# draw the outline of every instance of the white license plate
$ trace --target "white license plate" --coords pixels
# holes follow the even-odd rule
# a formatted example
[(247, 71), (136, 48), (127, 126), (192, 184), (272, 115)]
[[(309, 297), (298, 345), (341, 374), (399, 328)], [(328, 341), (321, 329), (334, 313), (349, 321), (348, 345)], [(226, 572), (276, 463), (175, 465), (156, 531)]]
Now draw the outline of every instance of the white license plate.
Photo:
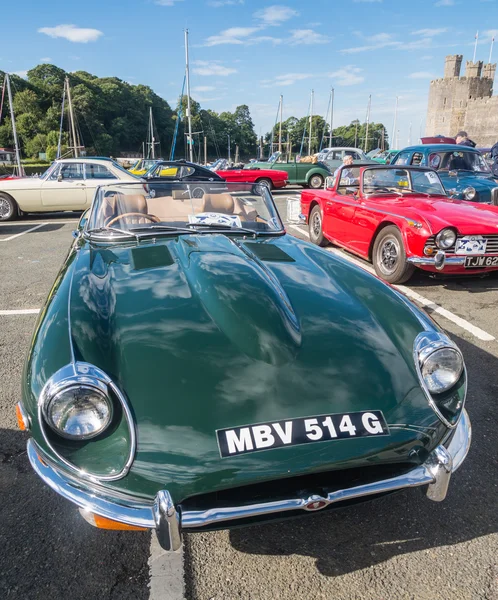
[(483, 254), (487, 251), (486, 250), (487, 240), (483, 236), (475, 235), (473, 236), (467, 236), (457, 239), (455, 249), (455, 254), (460, 255), (466, 255), (471, 256)]
[(494, 267), (498, 267), (498, 256), (468, 256), (465, 260), (464, 268), (479, 268)]

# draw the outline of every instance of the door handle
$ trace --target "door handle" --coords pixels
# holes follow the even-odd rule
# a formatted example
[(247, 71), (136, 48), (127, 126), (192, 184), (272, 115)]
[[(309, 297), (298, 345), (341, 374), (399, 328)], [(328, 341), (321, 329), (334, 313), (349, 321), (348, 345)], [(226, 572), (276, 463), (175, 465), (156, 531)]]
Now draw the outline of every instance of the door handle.
[(76, 183), (76, 186), (85, 186), (85, 184), (83, 183)]

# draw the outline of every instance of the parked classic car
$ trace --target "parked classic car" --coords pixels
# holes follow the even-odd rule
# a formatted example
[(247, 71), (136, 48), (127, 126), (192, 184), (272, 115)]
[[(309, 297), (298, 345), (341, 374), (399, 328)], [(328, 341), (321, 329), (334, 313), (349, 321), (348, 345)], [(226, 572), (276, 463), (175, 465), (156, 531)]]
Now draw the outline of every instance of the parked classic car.
[(129, 169), (128, 168), (129, 172), (135, 175), (140, 176), (144, 175), (153, 167), (159, 162), (163, 159), (143, 159), (143, 158), (136, 161), (134, 165)]
[(230, 167), (227, 159), (217, 159), (209, 168), (225, 180), (235, 182), (252, 182), (266, 185), (270, 189), (279, 189), (285, 187), (288, 182), (288, 172), (270, 169), (254, 168), (252, 164), (242, 169)]
[(351, 156), (353, 159), (353, 163), (367, 163), (372, 161), (361, 149), (349, 147), (337, 147), (335, 148), (327, 148), (318, 154), (318, 160), (325, 164), (329, 168), (332, 173), (343, 164), (343, 160), (345, 156)]
[(383, 164), (390, 164), (390, 163), (394, 156), (398, 154), (399, 150), (387, 150), (382, 152), (374, 157), (372, 157), (372, 160), (378, 163)]
[(319, 161), (315, 163), (307, 163), (299, 162), (295, 159), (292, 161), (280, 161), (281, 153), (276, 151), (269, 159), (268, 162), (260, 161), (245, 166), (244, 169), (253, 169), (255, 168), (285, 171), (288, 175), (288, 183), (292, 185), (297, 184), (314, 189), (322, 188), (326, 177), (331, 175), (331, 171), (326, 165)]
[(443, 501), (451, 475), (465, 459), (470, 441), (470, 423), (464, 408), (467, 379), (461, 352), (431, 319), (393, 288), (346, 261), (286, 233), (266, 185), (206, 182), (203, 198), (192, 197), (189, 182), (164, 183), (166, 194), (151, 196), (147, 184), (113, 185), (100, 187), (90, 211), (82, 218), (72, 247), (41, 312), (26, 362), (17, 414), (20, 428), (29, 429), (28, 456), (35, 471), (51, 488), (78, 506), (86, 519), (98, 527), (118, 529), (155, 528), (164, 548), (176, 550), (181, 544), (181, 532), (221, 529), (276, 518), (297, 516), (411, 487), (424, 487), (430, 500)]
[(138, 182), (137, 178), (112, 160), (108, 158), (93, 157), (72, 159), (56, 160), (41, 177), (27, 177), (10, 180), (0, 180), (0, 221), (4, 221), (16, 219), (24, 212), (32, 213), (62, 211), (83, 211), (89, 207), (93, 199), (97, 186), (116, 180)]
[(332, 242), (372, 262), (378, 276), (391, 283), (402, 283), (410, 278), (416, 267), (428, 271), (449, 274), (481, 274), (498, 269), (498, 207), (448, 199), (437, 173), (427, 167), (357, 166), (342, 168), (337, 177), (328, 181), (325, 191), (303, 192), (301, 198), (302, 218), (308, 223), (310, 238), (313, 243), (324, 246)]
[(450, 197), (476, 202), (498, 205), (498, 180), (493, 175), (487, 163), (478, 150), (467, 146), (452, 144), (437, 144), (421, 145), (405, 148), (394, 157), (391, 164), (396, 165), (416, 165), (425, 166), (437, 170), (446, 191)]
[(225, 179), (208, 168), (183, 160), (175, 161), (157, 161), (145, 175), (144, 177), (148, 182), (155, 181), (164, 182), (165, 180), (192, 181), (224, 181)]

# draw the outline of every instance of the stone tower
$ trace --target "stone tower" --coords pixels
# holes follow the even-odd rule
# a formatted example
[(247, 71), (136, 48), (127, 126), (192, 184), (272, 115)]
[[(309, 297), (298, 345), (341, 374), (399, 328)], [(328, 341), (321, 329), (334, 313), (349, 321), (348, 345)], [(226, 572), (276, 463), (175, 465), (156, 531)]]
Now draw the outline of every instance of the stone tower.
[(498, 96), (492, 96), (496, 64), (485, 64), (481, 61), (476, 62), (466, 61), (465, 76), (460, 76), (463, 55), (450, 55), (445, 58), (444, 78), (431, 81), (430, 85), (426, 127), (426, 136), (430, 137), (442, 135), (453, 137), (460, 130), (465, 130), (476, 143), (481, 146), (493, 145), (498, 139)]

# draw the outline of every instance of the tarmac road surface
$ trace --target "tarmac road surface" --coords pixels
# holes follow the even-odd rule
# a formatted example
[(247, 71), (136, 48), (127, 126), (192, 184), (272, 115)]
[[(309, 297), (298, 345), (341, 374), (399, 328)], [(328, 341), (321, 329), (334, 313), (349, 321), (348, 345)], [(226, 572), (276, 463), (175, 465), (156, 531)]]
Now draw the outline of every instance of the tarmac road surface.
[[(146, 532), (100, 532), (82, 521), (76, 509), (45, 486), (30, 469), (25, 452), (26, 436), (17, 430), (13, 408), (19, 397), (21, 370), (36, 320), (35, 311), (41, 307), (70, 245), (76, 216), (67, 213), (26, 218), (18, 222), (0, 225), (0, 598), (65, 600), (94, 599), (162, 599), (223, 600), (315, 599), (498, 600), (498, 448), (496, 431), (498, 419), (498, 275), (481, 279), (431, 279), (419, 273), (407, 287), (427, 301), (427, 308), (463, 350), (469, 374), (468, 412), (472, 421), (474, 439), (468, 459), (452, 479), (447, 500), (439, 504), (428, 501), (419, 490), (406, 491), (352, 507), (268, 525), (186, 536), (182, 555), (164, 556)], [(288, 191), (275, 193), (281, 212), (285, 217)], [(306, 228), (288, 228), (289, 232), (306, 240)], [(434, 313), (436, 305), (444, 310)]]

